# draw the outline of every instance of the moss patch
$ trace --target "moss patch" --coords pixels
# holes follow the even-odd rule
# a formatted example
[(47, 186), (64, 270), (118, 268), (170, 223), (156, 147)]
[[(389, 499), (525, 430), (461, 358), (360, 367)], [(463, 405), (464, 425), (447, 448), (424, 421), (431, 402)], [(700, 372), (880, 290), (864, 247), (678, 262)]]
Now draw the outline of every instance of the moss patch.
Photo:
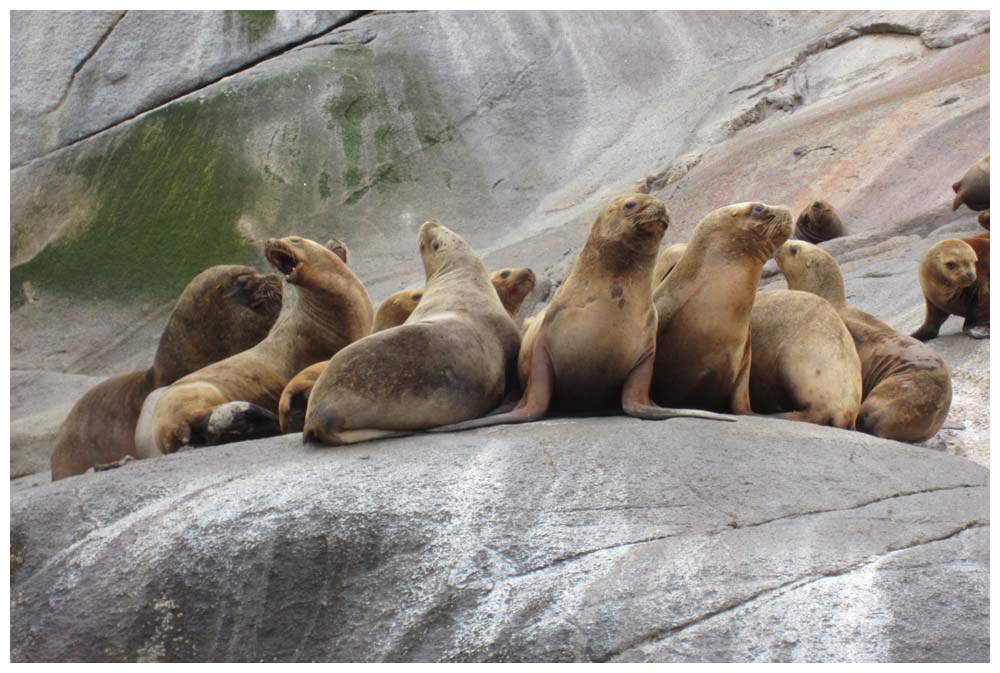
[(153, 114), (119, 140), (103, 155), (83, 159), (68, 168), (84, 176), (97, 199), (92, 219), (73, 228), (26, 263), (11, 270), (12, 291), (27, 280), (36, 287), (96, 298), (164, 298), (176, 295), (192, 277), (208, 266), (224, 263), (245, 263), (255, 258), (255, 251), (239, 234), (235, 226), (249, 201), (258, 177), (235, 151), (240, 132), (224, 96), (204, 101), (184, 102)]

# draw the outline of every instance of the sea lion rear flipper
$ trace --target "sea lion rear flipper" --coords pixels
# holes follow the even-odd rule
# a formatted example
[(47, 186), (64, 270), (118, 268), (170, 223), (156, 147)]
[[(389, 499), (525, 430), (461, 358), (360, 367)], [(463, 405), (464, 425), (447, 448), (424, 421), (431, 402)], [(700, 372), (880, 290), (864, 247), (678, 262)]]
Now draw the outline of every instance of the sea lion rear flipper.
[(543, 343), (545, 338), (540, 334), (536, 340), (532, 353), (531, 368), (525, 392), (517, 407), (507, 413), (498, 413), (462, 422), (427, 429), (427, 432), (451, 432), (495, 425), (523, 423), (537, 420), (543, 417), (547, 411), (551, 400), (554, 382), (553, 366)]
[(258, 405), (243, 401), (237, 401), (216, 406), (203, 423), (191, 424), (195, 434), (199, 436), (192, 442), (203, 445), (213, 445), (279, 435), (281, 432), (278, 419), (274, 413)]
[(660, 407), (654, 404), (648, 395), (653, 375), (655, 358), (654, 352), (650, 352), (628, 375), (622, 389), (622, 406), (626, 415), (646, 420), (662, 420), (680, 417), (698, 418), (730, 422), (735, 422), (735, 419), (705, 411), (675, 409)]

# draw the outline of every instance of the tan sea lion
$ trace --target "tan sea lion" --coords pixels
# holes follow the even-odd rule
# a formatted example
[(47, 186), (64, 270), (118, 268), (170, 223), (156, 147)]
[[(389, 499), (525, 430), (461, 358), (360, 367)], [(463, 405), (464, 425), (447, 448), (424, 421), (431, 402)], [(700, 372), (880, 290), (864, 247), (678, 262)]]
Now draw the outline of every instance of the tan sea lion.
[(933, 349), (911, 337), (899, 333), (872, 315), (846, 304), (843, 276), (835, 259), (825, 251), (805, 242), (789, 241), (780, 248), (775, 258), (790, 288), (813, 293), (827, 300), (837, 311), (853, 338), (861, 364), (863, 391), (863, 401), (858, 414), (857, 429), (875, 436), (909, 442), (926, 441), (938, 431), (946, 419), (952, 396), (950, 374), (946, 363)]
[(246, 351), (186, 376), (147, 400), (136, 433), (137, 450), (153, 455), (172, 452), (185, 445), (207, 445), (279, 432), (276, 414), (280, 394), (292, 377), (310, 364), (323, 360), (370, 332), (374, 310), (364, 285), (342, 260), (342, 244), (323, 246), (313, 241), (297, 237), (267, 240), (264, 255), (298, 290), (295, 304), (261, 343)]
[(402, 434), (480, 416), (499, 405), (513, 380), (520, 338), (516, 327), (501, 302), (479, 257), (461, 237), (436, 221), (425, 222), (419, 232), (419, 246), (427, 280), (423, 297), (404, 325), (372, 335), (344, 349), (334, 356), (315, 384), (309, 400), (303, 432), (305, 440), (337, 445)]
[(791, 420), (801, 421), (853, 430), (862, 400), (862, 369), (854, 341), (834, 307), (814, 294), (792, 290), (772, 290), (757, 294), (751, 316), (752, 352), (750, 383), (750, 403), (754, 412)]
[(966, 317), (962, 332), (973, 338), (989, 338), (989, 239), (986, 234), (962, 239), (946, 239), (931, 247), (923, 257), (919, 272), (920, 283), (925, 296), (926, 312), (925, 322), (911, 335), (920, 341), (927, 341), (938, 336), (941, 326), (951, 314)]
[(253, 346), (266, 336), (280, 312), (282, 292), (280, 279), (275, 275), (260, 275), (248, 266), (213, 266), (197, 275), (186, 287), (171, 312), (157, 349), (152, 367), (114, 376), (101, 382), (78, 400), (59, 429), (51, 457), (52, 480), (83, 473), (92, 467), (119, 461), (134, 453), (134, 433), (143, 403), (148, 394), (158, 387), (168, 385), (187, 374)]
[(749, 393), (751, 358), (750, 320), (754, 299), (764, 263), (791, 233), (792, 217), (788, 208), (752, 202), (726, 206), (710, 213), (699, 222), (680, 261), (652, 294), (658, 319), (655, 367), (651, 391), (652, 399), (660, 405), (692, 407), (742, 414), (752, 414)]
[[(328, 364), (328, 360), (310, 366), (295, 376), (288, 384), (282, 394), (279, 403), (279, 423), (282, 433), (300, 432), (303, 427), (309, 396), (316, 381)], [(516, 318), (524, 299), (534, 287), (535, 275), (529, 268), (501, 269), (491, 274), (490, 279), (503, 305), (512, 319)], [(372, 330), (373, 334), (405, 323), (422, 298), (423, 289), (411, 289), (396, 292), (383, 301), (376, 313)]]
[(518, 362), (518, 377), (525, 392), (514, 410), (437, 429), (444, 431), (537, 420), (551, 411), (568, 412), (622, 410), (628, 415), (646, 419), (663, 419), (681, 416), (731, 420), (711, 414), (665, 409), (650, 403), (649, 388), (656, 345), (655, 340), (656, 315), (652, 302), (652, 272), (658, 248), (670, 220), (666, 207), (657, 198), (642, 194), (629, 194), (616, 198), (600, 211), (591, 228), (590, 234), (569, 276), (543, 311), (533, 319), (524, 334)]
[(653, 275), (653, 288), (657, 287), (670, 272), (671, 272), (683, 255), (686, 248), (686, 244), (678, 243), (669, 246), (662, 251), (659, 256), (655, 265)]
[(977, 220), (980, 225), (987, 230), (991, 229), (990, 228), (989, 215), (989, 208), (979, 213)]
[(952, 210), (956, 210), (963, 204), (973, 211), (982, 211), (989, 208), (989, 171), (990, 155), (987, 153), (969, 169), (959, 181), (953, 184), (952, 188), (956, 195), (953, 201)]
[(813, 243), (818, 243), (847, 235), (847, 231), (837, 213), (827, 201), (817, 200), (812, 203), (803, 210), (797, 218), (794, 232), (792, 238), (803, 240)]

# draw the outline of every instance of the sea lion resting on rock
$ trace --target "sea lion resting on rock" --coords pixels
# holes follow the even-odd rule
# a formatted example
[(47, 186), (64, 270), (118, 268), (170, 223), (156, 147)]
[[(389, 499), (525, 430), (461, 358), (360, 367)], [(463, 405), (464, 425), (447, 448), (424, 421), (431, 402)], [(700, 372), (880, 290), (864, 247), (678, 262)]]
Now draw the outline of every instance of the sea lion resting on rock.
[(990, 205), (989, 182), (989, 171), (990, 155), (987, 153), (969, 169), (959, 181), (953, 184), (952, 188), (956, 195), (953, 201), (952, 210), (956, 210), (963, 204), (973, 211), (982, 211), (988, 209)]
[(51, 457), (52, 480), (86, 472), (90, 468), (119, 461), (134, 454), (134, 432), (144, 400), (156, 388), (168, 385), (191, 372), (251, 347), (266, 336), (280, 312), (282, 292), (280, 280), (276, 275), (260, 275), (247, 266), (213, 266), (197, 275), (186, 287), (172, 310), (159, 343), (152, 367), (112, 377), (95, 386), (78, 400), (59, 429)]
[(828, 302), (814, 294), (792, 290), (772, 290), (757, 294), (751, 316), (752, 352), (750, 383), (750, 402), (754, 412), (791, 420), (801, 421), (853, 430), (862, 399), (862, 369), (854, 341), (837, 312)]
[(853, 338), (861, 364), (863, 391), (863, 401), (857, 418), (857, 429), (875, 436), (909, 442), (926, 441), (938, 431), (947, 417), (952, 394), (949, 370), (944, 360), (928, 346), (911, 337), (898, 333), (888, 325), (867, 313), (846, 304), (843, 276), (836, 261), (825, 251), (805, 242), (789, 241), (776, 253), (776, 260), (790, 288), (813, 293), (827, 300), (837, 311)]
[[(288, 384), (282, 394), (279, 403), (279, 424), (282, 433), (298, 432), (302, 430), (309, 398), (312, 389), (329, 360), (312, 365), (295, 376)], [(496, 270), (489, 278), (510, 318), (515, 319), (525, 298), (535, 286), (534, 272), (526, 268)], [(423, 295), (423, 290), (411, 288), (397, 292), (385, 299), (376, 312), (372, 330), (372, 334), (403, 324), (415, 309)]]
[(817, 200), (804, 209), (797, 218), (793, 238), (806, 241), (814, 244), (840, 237), (847, 236), (847, 231), (837, 213), (827, 201)]
[(946, 239), (931, 247), (923, 257), (919, 272), (920, 283), (925, 296), (926, 310), (925, 321), (911, 336), (920, 341), (927, 341), (938, 336), (941, 326), (951, 314), (966, 317), (962, 332), (973, 338), (988, 338), (990, 314), (989, 307), (989, 242), (988, 233), (978, 236), (960, 239)]
[(373, 317), (373, 307), (363, 284), (344, 262), (346, 255), (340, 242), (331, 242), (326, 246), (298, 237), (267, 240), (264, 251), (268, 261), (284, 274), (286, 281), (298, 287), (297, 300), (291, 311), (278, 322), (264, 340), (251, 349), (188, 375), (147, 399), (136, 433), (136, 449), (148, 455), (170, 453), (187, 444), (205, 445), (278, 433), (276, 413), (280, 394), (290, 379), (308, 365), (326, 358), (369, 333)]
[(652, 303), (651, 277), (658, 247), (670, 220), (665, 206), (653, 196), (630, 194), (618, 197), (602, 210), (591, 227), (590, 235), (571, 272), (545, 309), (533, 319), (525, 331), (518, 363), (518, 376), (525, 392), (514, 410), (439, 429), (445, 431), (537, 420), (552, 410), (564, 412), (623, 410), (627, 415), (656, 420), (681, 416), (731, 420), (711, 414), (666, 409), (653, 405), (648, 396), (656, 345), (655, 338), (656, 313)]
[(478, 256), (461, 237), (435, 221), (423, 223), (419, 235), (419, 246), (427, 281), (422, 299), (405, 324), (370, 336), (338, 352), (319, 377), (310, 396), (303, 433), (305, 440), (338, 445), (397, 435), (480, 416), (499, 405), (513, 380), (519, 344), (518, 330), (504, 308)]
[(653, 401), (663, 405), (693, 407), (744, 414), (751, 413), (749, 382), (751, 367), (751, 312), (763, 264), (791, 233), (792, 218), (788, 208), (751, 202), (727, 206), (712, 212), (699, 222), (681, 259), (653, 293), (658, 319), (655, 366), (651, 392)]

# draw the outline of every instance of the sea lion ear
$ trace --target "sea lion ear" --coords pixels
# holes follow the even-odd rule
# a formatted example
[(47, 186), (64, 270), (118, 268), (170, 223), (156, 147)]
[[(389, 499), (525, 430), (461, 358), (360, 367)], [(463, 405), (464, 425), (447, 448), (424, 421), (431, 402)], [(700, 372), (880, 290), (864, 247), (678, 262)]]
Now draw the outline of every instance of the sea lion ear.
[(336, 239), (330, 239), (325, 245), (328, 249), (338, 256), (346, 265), (347, 261), (347, 249), (344, 243)]

